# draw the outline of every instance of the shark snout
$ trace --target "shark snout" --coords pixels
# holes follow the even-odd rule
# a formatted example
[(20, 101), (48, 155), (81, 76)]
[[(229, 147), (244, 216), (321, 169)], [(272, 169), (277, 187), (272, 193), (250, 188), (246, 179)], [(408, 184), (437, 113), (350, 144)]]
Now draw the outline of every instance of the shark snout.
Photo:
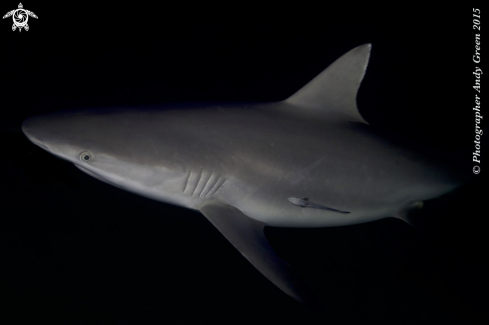
[(23, 132), (29, 140), (40, 147), (45, 150), (50, 151), (50, 150), (43, 140), (43, 134), (45, 126), (42, 119), (38, 117), (30, 117), (23, 122), (21, 127)]

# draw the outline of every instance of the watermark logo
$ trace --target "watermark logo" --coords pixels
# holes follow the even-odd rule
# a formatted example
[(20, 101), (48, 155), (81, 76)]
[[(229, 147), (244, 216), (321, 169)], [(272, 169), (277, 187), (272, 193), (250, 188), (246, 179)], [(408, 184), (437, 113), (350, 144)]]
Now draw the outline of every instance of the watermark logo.
[(18, 8), (9, 12), (3, 16), (3, 19), (7, 18), (11, 16), (12, 16), (14, 24), (12, 26), (12, 31), (19, 30), (19, 32), (24, 28), (27, 32), (29, 29), (29, 27), (27, 23), (28, 21), (29, 16), (37, 19), (39, 17), (36, 15), (31, 11), (23, 9), (23, 5), (19, 2)]
[[(472, 170), (474, 174), (480, 174), (481, 154), (481, 137), (483, 133), (482, 126), (482, 118), (483, 120), (481, 105), (481, 77), (483, 73), (479, 66), (475, 66), (475, 70), (473, 73), (475, 80), (473, 88), (475, 91), (475, 105), (472, 110), (475, 111), (475, 149), (473, 152), (473, 158), (474, 166)], [(473, 8), (473, 30), (475, 30), (475, 53), (472, 58), (473, 62), (477, 65), (481, 63), (481, 39), (480, 26), (481, 24), (480, 9), (476, 8)]]

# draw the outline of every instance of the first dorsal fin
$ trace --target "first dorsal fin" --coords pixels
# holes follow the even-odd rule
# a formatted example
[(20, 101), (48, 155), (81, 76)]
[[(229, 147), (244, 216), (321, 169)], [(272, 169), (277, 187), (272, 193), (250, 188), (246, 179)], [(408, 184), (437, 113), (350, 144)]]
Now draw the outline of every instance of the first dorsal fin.
[(359, 113), (356, 103), (356, 96), (361, 82), (364, 76), (370, 54), (371, 44), (364, 44), (353, 49), (342, 56), (297, 92), (284, 101), (300, 107), (323, 110), (343, 115), (346, 120), (360, 122), (368, 124)]

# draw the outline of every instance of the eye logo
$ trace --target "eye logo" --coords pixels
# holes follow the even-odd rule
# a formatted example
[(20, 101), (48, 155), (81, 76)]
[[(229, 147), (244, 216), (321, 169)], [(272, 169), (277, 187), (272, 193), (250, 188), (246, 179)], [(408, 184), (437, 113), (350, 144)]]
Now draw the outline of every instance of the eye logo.
[(39, 17), (36, 15), (31, 11), (23, 9), (23, 5), (19, 2), (18, 8), (9, 12), (3, 16), (3, 19), (7, 18), (11, 16), (12, 16), (14, 24), (12, 26), (12, 31), (14, 31), (18, 28), (20, 33), (23, 27), (27, 32), (29, 29), (29, 27), (27, 23), (28, 19), (29, 15), (30, 16), (37, 19)]

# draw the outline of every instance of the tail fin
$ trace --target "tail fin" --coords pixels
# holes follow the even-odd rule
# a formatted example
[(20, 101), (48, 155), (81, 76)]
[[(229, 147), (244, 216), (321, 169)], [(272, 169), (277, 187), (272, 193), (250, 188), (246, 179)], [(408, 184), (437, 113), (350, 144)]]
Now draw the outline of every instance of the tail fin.
[(301, 107), (329, 111), (341, 114), (346, 120), (360, 122), (368, 124), (363, 118), (357, 109), (356, 100), (356, 96), (367, 67), (371, 49), (371, 44), (364, 44), (351, 50), (338, 59), (322, 72), (297, 92), (285, 100), (285, 102)]

